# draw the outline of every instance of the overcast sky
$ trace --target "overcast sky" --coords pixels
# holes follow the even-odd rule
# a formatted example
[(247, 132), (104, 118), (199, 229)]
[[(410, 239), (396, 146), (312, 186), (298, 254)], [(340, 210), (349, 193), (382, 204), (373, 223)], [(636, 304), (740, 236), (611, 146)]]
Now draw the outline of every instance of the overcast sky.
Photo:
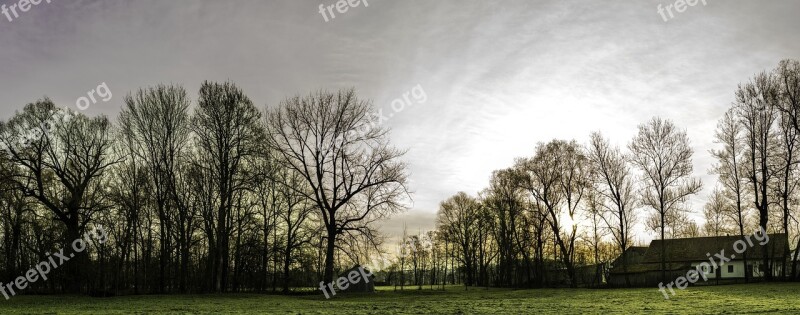
[[(697, 212), (717, 179), (708, 174), (714, 126), (732, 101), (736, 86), (758, 72), (774, 68), (782, 58), (800, 58), (800, 1), (706, 0), (665, 22), (656, 7), (671, 1), (417, 1), (371, 0), (349, 9), (326, 22), (319, 10), (320, 4), (331, 5), (336, 1), (161, 1), (139, 0), (83, 1), (54, 0), (37, 5), (10, 21), (0, 14), (0, 118), (6, 119), (25, 104), (47, 95), (59, 105), (75, 107), (76, 100), (105, 81), (114, 98), (91, 106), (85, 113), (118, 116), (124, 95), (134, 89), (160, 83), (182, 83), (195, 99), (202, 80), (235, 81), (259, 107), (274, 106), (285, 97), (314, 90), (355, 87), (361, 97), (373, 100), (376, 107), (391, 111), (390, 103), (419, 84), (428, 99), (396, 113), (385, 123), (392, 128), (391, 142), (408, 150), (414, 208), (384, 224), (386, 234), (399, 234), (405, 221), (411, 233), (432, 229), (439, 202), (462, 190), (474, 195), (486, 186), (493, 170), (511, 166), (515, 157), (532, 155), (535, 145), (556, 138), (587, 142), (590, 132), (599, 130), (623, 147), (634, 135), (638, 124), (659, 115), (686, 129), (694, 147), (695, 175), (702, 178), (706, 189), (691, 202)], [(9, 7), (16, 1), (0, 0)]]

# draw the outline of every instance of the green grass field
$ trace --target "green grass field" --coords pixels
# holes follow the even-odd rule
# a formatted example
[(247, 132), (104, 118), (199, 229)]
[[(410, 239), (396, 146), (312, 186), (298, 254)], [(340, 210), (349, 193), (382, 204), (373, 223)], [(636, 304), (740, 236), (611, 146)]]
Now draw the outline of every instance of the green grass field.
[(76, 297), (68, 296), (18, 296), (0, 303), (0, 314), (216, 314), (220, 313), (233, 314), (747, 314), (751, 313), (770, 314), (800, 314), (800, 283), (776, 283), (772, 284), (729, 285), (688, 288), (668, 301), (655, 289), (616, 289), (612, 290), (576, 289), (545, 289), (523, 290), (492, 289), (488, 290), (471, 288), (468, 292), (461, 287), (449, 287), (446, 291), (414, 290), (395, 292), (388, 288), (380, 288), (378, 293), (370, 295), (336, 297), (326, 301), (323, 296), (282, 296), (247, 294), (178, 296), (132, 296), (109, 298)]

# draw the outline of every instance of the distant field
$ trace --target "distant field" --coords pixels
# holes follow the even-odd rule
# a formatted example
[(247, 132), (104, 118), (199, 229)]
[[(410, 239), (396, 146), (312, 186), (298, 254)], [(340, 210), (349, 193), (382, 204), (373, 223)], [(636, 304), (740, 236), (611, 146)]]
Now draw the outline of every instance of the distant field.
[(7, 301), (0, 301), (0, 314), (150, 314), (157, 313), (180, 314), (441, 314), (658, 314), (740, 314), (757, 313), (800, 314), (800, 284), (791, 283), (699, 287), (687, 289), (668, 301), (655, 289), (619, 289), (613, 290), (571, 289), (537, 289), (533, 290), (475, 289), (464, 291), (463, 287), (449, 287), (446, 291), (414, 290), (395, 292), (388, 288), (381, 288), (376, 295), (339, 297), (326, 301), (323, 296), (281, 296), (246, 294), (179, 296), (134, 296), (107, 298), (56, 296), (19, 296)]

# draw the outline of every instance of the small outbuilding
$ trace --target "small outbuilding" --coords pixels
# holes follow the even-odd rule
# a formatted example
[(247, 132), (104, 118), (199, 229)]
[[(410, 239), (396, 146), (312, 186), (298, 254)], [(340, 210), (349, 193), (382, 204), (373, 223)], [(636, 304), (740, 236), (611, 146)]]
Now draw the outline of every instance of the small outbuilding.
[(338, 290), (339, 293), (375, 293), (375, 276), (369, 270), (358, 264), (353, 267), (345, 271), (339, 275), (339, 279), (353, 279), (358, 278), (358, 280), (354, 282), (350, 282), (348, 287), (343, 290)]

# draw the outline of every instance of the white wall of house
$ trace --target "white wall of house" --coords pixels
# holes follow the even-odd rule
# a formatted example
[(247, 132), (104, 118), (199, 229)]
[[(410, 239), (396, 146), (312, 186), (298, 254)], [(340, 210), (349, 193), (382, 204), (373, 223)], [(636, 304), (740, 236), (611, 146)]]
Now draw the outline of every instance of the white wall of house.
[[(745, 269), (743, 261), (731, 261), (722, 266), (718, 266), (721, 270), (720, 279), (740, 278), (744, 278)], [(702, 265), (704, 262), (709, 264), (703, 271), (708, 279), (716, 279), (716, 275), (712, 269), (713, 268), (708, 261), (699, 261), (691, 263), (692, 268), (697, 268), (697, 266), (701, 266), (700, 269), (703, 269)], [(752, 266), (753, 270), (751, 277), (759, 278), (764, 276), (764, 271), (761, 267), (761, 261), (751, 262), (748, 264)], [(781, 276), (781, 267), (780, 263), (774, 263), (772, 272), (775, 277)], [(732, 272), (730, 266), (732, 266)]]
[[(721, 266), (717, 266), (717, 268), (720, 268), (720, 279), (739, 278), (744, 278), (745, 274), (745, 270), (743, 261), (730, 261)], [(692, 268), (698, 268), (700, 265), (700, 271), (702, 271), (708, 279), (716, 279), (716, 272), (712, 269), (715, 267), (707, 261), (700, 261), (691, 263)], [(709, 264), (706, 266), (702, 263)]]

